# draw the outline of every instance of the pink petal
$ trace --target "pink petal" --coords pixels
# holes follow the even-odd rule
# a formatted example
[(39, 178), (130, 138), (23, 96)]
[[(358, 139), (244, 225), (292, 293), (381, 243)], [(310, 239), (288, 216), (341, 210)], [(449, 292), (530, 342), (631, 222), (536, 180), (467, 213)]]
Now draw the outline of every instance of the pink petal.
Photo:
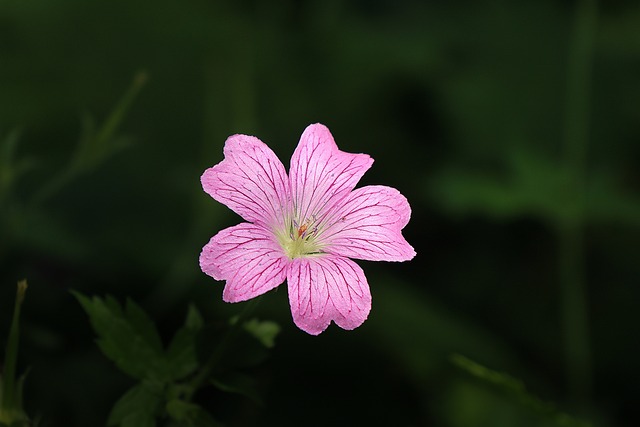
[(289, 266), (287, 276), (290, 305), (294, 321), (299, 328), (313, 335), (317, 335), (326, 329), (332, 320), (343, 329), (351, 330), (359, 326), (367, 319), (371, 306), (371, 296), (368, 284), (362, 270), (355, 262), (346, 258), (330, 255), (319, 257), (294, 259)]
[(374, 161), (367, 154), (353, 154), (340, 151), (328, 129), (324, 125), (318, 124), (307, 126), (291, 159), (290, 176), (291, 188), (295, 212), (298, 219), (301, 223), (314, 217), (319, 217), (329, 211), (332, 205), (344, 198), (355, 186), (359, 180)]
[(204, 246), (200, 256), (200, 266), (203, 272), (218, 280), (226, 280), (226, 285), (223, 292), (223, 300), (227, 302), (237, 302), (247, 300), (262, 294), (280, 285), (286, 279), (286, 268), (288, 261), (278, 243), (274, 241), (270, 231), (258, 225), (247, 223), (243, 223), (224, 229), (217, 234)]
[(226, 140), (224, 149), (225, 159), (220, 163), (206, 170), (201, 178), (203, 189), (216, 200), (224, 204), (248, 221), (262, 224), (266, 226), (282, 225), (283, 219), (288, 211), (287, 204), (289, 197), (289, 184), (287, 175), (283, 165), (272, 150), (265, 144), (255, 137), (244, 135), (233, 135)]
[(406, 261), (412, 259), (415, 255), (415, 251), (403, 237), (401, 231), (409, 221), (411, 210), (406, 198), (395, 189), (387, 186), (367, 186), (355, 190), (350, 194), (344, 206), (333, 215), (329, 225), (319, 237), (319, 241), (324, 247), (326, 252), (341, 256), (365, 260), (382, 261)]

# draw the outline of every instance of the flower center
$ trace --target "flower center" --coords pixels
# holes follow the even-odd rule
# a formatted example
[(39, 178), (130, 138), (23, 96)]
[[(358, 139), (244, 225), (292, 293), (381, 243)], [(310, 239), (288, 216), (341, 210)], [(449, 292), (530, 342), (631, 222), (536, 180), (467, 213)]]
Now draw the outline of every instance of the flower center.
[(280, 245), (283, 249), (286, 255), (291, 259), (315, 255), (322, 253), (321, 246), (317, 243), (316, 239), (318, 232), (313, 220), (306, 220), (301, 225), (295, 220), (291, 220), (287, 230), (276, 234)]

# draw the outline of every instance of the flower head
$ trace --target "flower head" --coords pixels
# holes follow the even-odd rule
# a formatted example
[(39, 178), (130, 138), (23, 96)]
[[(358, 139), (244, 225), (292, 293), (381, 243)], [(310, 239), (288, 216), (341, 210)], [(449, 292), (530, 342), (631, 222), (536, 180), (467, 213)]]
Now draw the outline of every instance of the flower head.
[(245, 135), (232, 135), (225, 143), (223, 161), (205, 171), (201, 178), (204, 190), (216, 200), (227, 206), (247, 221), (220, 231), (204, 247), (200, 255), (200, 269), (217, 280), (226, 280), (222, 298), (227, 302), (239, 302), (261, 295), (287, 281), (290, 305), (294, 321), (299, 328), (313, 335), (321, 334), (332, 321), (344, 329), (353, 329), (361, 325), (368, 316), (371, 306), (371, 294), (363, 270), (350, 258), (379, 261), (405, 261), (413, 258), (416, 253), (400, 233), (410, 218), (410, 207), (406, 199), (394, 188), (383, 186), (367, 186), (353, 190), (357, 183), (374, 161), (367, 154), (353, 154), (340, 151), (325, 125), (315, 124), (306, 128), (292, 157), (289, 173), (271, 149), (257, 138)]

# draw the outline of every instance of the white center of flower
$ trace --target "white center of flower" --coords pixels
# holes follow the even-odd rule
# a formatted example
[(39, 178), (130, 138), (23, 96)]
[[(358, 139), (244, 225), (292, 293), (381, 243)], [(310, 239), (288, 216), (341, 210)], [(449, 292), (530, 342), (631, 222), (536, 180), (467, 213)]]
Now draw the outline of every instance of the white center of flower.
[(276, 233), (280, 245), (283, 249), (286, 255), (291, 259), (305, 257), (315, 255), (322, 253), (321, 245), (317, 242), (318, 228), (314, 225), (314, 221), (307, 220), (300, 224), (295, 220), (290, 220), (288, 229), (281, 232)]

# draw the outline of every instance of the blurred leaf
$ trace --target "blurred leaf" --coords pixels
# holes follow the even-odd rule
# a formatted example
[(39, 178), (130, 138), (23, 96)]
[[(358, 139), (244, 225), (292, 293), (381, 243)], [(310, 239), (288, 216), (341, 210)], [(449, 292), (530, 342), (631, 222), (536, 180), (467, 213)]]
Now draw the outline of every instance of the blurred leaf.
[(509, 155), (504, 159), (507, 163), (506, 173), (499, 175), (484, 175), (452, 170), (446, 171), (432, 181), (432, 193), (445, 209), (461, 214), (478, 213), (494, 218), (511, 218), (523, 215), (534, 215), (544, 219), (554, 221), (560, 217), (575, 216), (576, 212), (572, 211), (572, 205), (567, 202), (567, 173), (563, 168), (541, 155), (525, 147), (514, 147)]
[(523, 382), (506, 374), (492, 370), (469, 359), (456, 353), (451, 359), (456, 366), (478, 379), (486, 383), (496, 387), (508, 396), (515, 399), (521, 404), (541, 416), (554, 422), (556, 426), (571, 427), (590, 427), (592, 423), (577, 419), (561, 411), (552, 403), (545, 402), (529, 393), (523, 383)]
[(132, 427), (156, 427), (156, 417), (161, 413), (163, 396), (161, 387), (148, 382), (142, 382), (133, 387), (118, 400), (114, 406), (109, 416), (107, 426)]
[(109, 296), (103, 300), (97, 297), (90, 299), (77, 292), (73, 292), (90, 318), (91, 323), (98, 337), (98, 345), (106, 356), (117, 364), (119, 368), (131, 376), (140, 379), (166, 380), (169, 375), (170, 368), (167, 364), (154, 327), (151, 322), (133, 302), (128, 302), (126, 314), (115, 299)]
[(185, 427), (221, 427), (222, 425), (214, 419), (211, 415), (198, 405), (177, 399), (168, 401), (166, 408), (167, 412), (172, 419), (177, 422), (176, 426)]
[(146, 82), (148, 77), (146, 72), (140, 71), (135, 75), (131, 84), (127, 91), (116, 106), (101, 128), (100, 128), (91, 142), (93, 149), (91, 155), (93, 160), (99, 162), (113, 150), (122, 146), (114, 136), (136, 97)]
[(198, 365), (197, 342), (198, 336), (203, 327), (203, 320), (200, 313), (195, 306), (190, 304), (184, 326), (176, 333), (167, 350), (167, 357), (168, 365), (171, 366), (171, 379), (178, 380), (183, 378), (192, 373), (197, 369)]
[(587, 198), (588, 217), (593, 222), (604, 222), (620, 224), (632, 226), (640, 226), (640, 198), (638, 195), (623, 191), (621, 185), (615, 181), (611, 172), (607, 173), (602, 172), (598, 174), (595, 174), (591, 180), (591, 184), (588, 189)]
[(521, 216), (533, 215), (553, 223), (563, 218), (574, 220), (584, 218), (588, 221), (604, 221), (621, 223), (636, 226), (640, 224), (640, 199), (632, 195), (621, 192), (609, 174), (601, 173), (593, 178), (585, 188), (586, 196), (586, 203), (584, 207), (577, 206), (573, 201), (573, 195), (568, 190), (569, 177), (567, 171), (561, 166), (528, 148), (521, 147), (513, 149), (506, 159), (508, 166), (506, 174), (492, 176), (452, 170), (445, 171), (431, 182), (431, 192), (444, 209), (460, 214), (478, 213), (493, 218), (513, 218)]
[(115, 136), (123, 120), (131, 105), (146, 82), (147, 76), (145, 72), (138, 72), (135, 76), (129, 88), (100, 128), (96, 129), (92, 120), (88, 118), (84, 120), (83, 127), (83, 135), (79, 142), (77, 149), (71, 162), (71, 169), (80, 171), (90, 169), (96, 166), (113, 153), (126, 146), (124, 139)]
[(442, 400), (441, 407), (444, 424), (453, 427), (552, 427), (546, 423), (542, 424), (521, 407), (506, 397), (497, 394), (480, 385), (459, 380), (449, 382), (447, 389), (442, 391), (438, 397)]
[(110, 156), (127, 145), (124, 137), (115, 136), (128, 110), (147, 80), (146, 72), (140, 72), (135, 75), (130, 86), (124, 95), (116, 105), (101, 127), (96, 129), (93, 120), (85, 117), (81, 137), (67, 167), (63, 168), (56, 176), (46, 182), (34, 196), (34, 202), (37, 204), (45, 201), (78, 176), (97, 167)]
[(266, 348), (272, 348), (275, 344), (274, 340), (280, 331), (280, 326), (276, 323), (272, 321), (260, 321), (254, 318), (245, 322), (243, 325), (244, 329), (261, 342)]
[(461, 369), (474, 376), (499, 387), (513, 394), (521, 395), (525, 390), (524, 384), (520, 381), (508, 375), (491, 370), (465, 357), (455, 353), (451, 358), (452, 363)]
[(185, 322), (185, 327), (192, 330), (200, 330), (204, 325), (204, 321), (200, 313), (197, 308), (193, 305), (189, 305), (187, 316)]
[(264, 402), (256, 387), (256, 383), (253, 378), (247, 375), (235, 372), (228, 372), (223, 374), (217, 375), (212, 379), (212, 384), (214, 385), (220, 390), (225, 392), (239, 394), (250, 399), (259, 405), (264, 406)]

